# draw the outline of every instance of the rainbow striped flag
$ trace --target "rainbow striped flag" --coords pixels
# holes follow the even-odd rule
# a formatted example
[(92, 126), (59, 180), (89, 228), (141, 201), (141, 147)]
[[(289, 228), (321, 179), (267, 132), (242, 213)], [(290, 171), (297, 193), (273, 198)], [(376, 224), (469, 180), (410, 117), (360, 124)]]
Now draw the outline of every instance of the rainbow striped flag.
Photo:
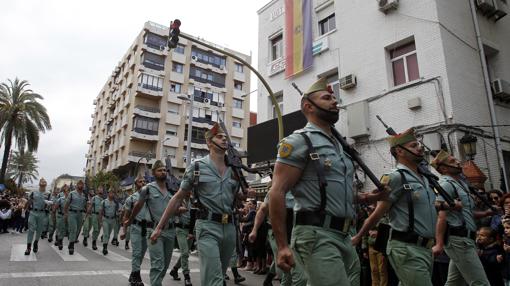
[(285, 0), (285, 45), (286, 43), (285, 54), (286, 61), (285, 74), (286, 78), (290, 77), (312, 66), (313, 61), (312, 46), (313, 41), (312, 32), (312, 0)]

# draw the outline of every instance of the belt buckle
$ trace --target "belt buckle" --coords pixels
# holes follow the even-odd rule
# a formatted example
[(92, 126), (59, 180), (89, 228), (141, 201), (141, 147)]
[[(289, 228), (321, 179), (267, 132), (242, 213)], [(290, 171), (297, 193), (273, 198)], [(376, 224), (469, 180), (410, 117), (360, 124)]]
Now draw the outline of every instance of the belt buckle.
[(412, 190), (411, 186), (409, 185), (411, 184), (403, 184), (403, 188), (408, 191)]
[(310, 153), (309, 155), (312, 161), (313, 160), (319, 160), (320, 158), (320, 157), (318, 153)]
[(429, 239), (425, 247), (429, 249), (431, 249), (433, 246), (435, 242), (435, 240), (431, 238), (432, 239)]
[(351, 224), (352, 220), (349, 218), (345, 218), (342, 231), (343, 232), (347, 233), (349, 231)]
[(200, 171), (195, 171), (193, 172), (194, 176), (200, 176)]
[(228, 219), (229, 215), (227, 214), (222, 214), (221, 222), (222, 224), (226, 224), (228, 223)]

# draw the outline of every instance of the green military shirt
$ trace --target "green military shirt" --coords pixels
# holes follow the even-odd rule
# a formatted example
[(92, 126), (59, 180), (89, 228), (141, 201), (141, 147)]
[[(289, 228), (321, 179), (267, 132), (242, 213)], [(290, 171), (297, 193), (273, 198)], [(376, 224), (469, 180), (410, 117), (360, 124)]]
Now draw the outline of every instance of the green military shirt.
[(58, 198), (56, 201), (57, 209), (57, 213), (62, 214), (64, 214), (64, 208), (66, 200), (65, 196), (64, 195), (60, 196), (60, 194)]
[[(53, 202), (52, 203), (52, 204), (56, 204), (58, 197), (59, 199), (59, 194), (57, 193), (58, 194), (51, 193), (49, 196), (49, 201)], [(52, 206), (50, 205), (48, 205), (48, 210), (51, 210), (52, 208)]]
[[(456, 227), (461, 226), (465, 223), (466, 228), (472, 231), (476, 231), (476, 224), (474, 220), (474, 216), (473, 212), (475, 205), (474, 201), (469, 194), (468, 186), (464, 182), (456, 180), (449, 176), (443, 175), (439, 182), (441, 186), (452, 198), (457, 199), (461, 201), (463, 207), (461, 212), (457, 211), (448, 211), (447, 215), (447, 219), (448, 225)], [(437, 199), (439, 201), (445, 201), (442, 196), (438, 196)]]
[[(202, 204), (214, 213), (225, 214), (232, 214), (232, 208), (236, 193), (239, 187), (238, 181), (234, 179), (234, 175), (232, 170), (229, 166), (221, 177), (209, 156), (193, 161), (198, 162), (200, 172), (198, 189), (194, 190)], [(189, 191), (193, 188), (194, 168), (194, 163), (192, 163), (187, 167), (181, 183), (180, 188), (185, 191)]]
[(325, 177), (327, 181), (326, 194), (327, 199), (326, 206), (326, 213), (332, 216), (354, 218), (355, 214), (353, 207), (353, 183), (354, 167), (351, 158), (344, 152), (342, 147), (336, 138), (327, 134), (310, 122), (303, 129), (297, 130), (292, 134), (282, 140), (279, 145), (277, 160), (278, 162), (298, 168), (303, 171), (302, 175), (300, 179), (291, 191), (294, 196), (295, 203), (294, 208), (295, 211), (307, 211), (318, 210), (320, 206), (320, 194), (316, 167), (310, 158), (306, 142), (300, 133), (305, 133), (310, 139), (317, 153), (319, 154), (321, 163), (324, 169)]
[(85, 194), (84, 193), (80, 194), (76, 190), (69, 193), (67, 201), (68, 199), (69, 203), (70, 201), (69, 210), (80, 211), (84, 211), (86, 210), (87, 202), (87, 198)]
[[(412, 188), (412, 194), (414, 210), (415, 232), (419, 235), (426, 238), (434, 238), (437, 215), (434, 204), (436, 196), (426, 179), (408, 168), (402, 164), (398, 164), (397, 169), (405, 170), (404, 174), (409, 183)], [(409, 217), (407, 197), (405, 194), (406, 191), (403, 187), (400, 174), (396, 169), (390, 173), (385, 175), (388, 179), (388, 185), (391, 190), (388, 199), (392, 203), (389, 213), (389, 223), (393, 229), (404, 232), (409, 230)]]
[(102, 201), (101, 206), (101, 210), (103, 210), (103, 216), (110, 219), (116, 217), (116, 213), (119, 207), (117, 202), (115, 202), (115, 200), (110, 201), (109, 199), (106, 199)]
[(101, 208), (101, 204), (103, 200), (99, 195), (95, 195), (91, 200), (91, 213), (94, 214), (99, 214), (99, 212)]
[[(139, 192), (135, 192), (130, 196), (126, 199), (126, 201), (124, 205), (124, 209), (127, 211), (131, 212), (135, 205), (138, 201), (140, 196)], [(139, 212), (136, 216), (135, 219), (139, 221), (146, 220), (147, 218), (147, 212), (146, 205), (144, 204)]]
[(176, 216), (176, 222), (181, 223), (184, 225), (188, 225), (190, 224), (191, 216), (190, 209), (191, 211), (191, 203), (189, 199), (185, 199), (183, 202), (185, 208), (186, 206), (187, 210), (187, 211), (183, 213), (178, 216)]
[(30, 198), (32, 201), (32, 209), (40, 211), (45, 209), (46, 207), (46, 202), (44, 201), (48, 200), (48, 194), (45, 192), (38, 191), (34, 191), (30, 194)]
[[(292, 209), (294, 206), (294, 197), (291, 192), (287, 192), (285, 196), (285, 205), (286, 209)], [(269, 206), (269, 193), (267, 193), (264, 199), (264, 202), (268, 208)], [(268, 223), (271, 224), (269, 216), (269, 212), (267, 217), (268, 219)]]
[(172, 194), (168, 190), (166, 195), (160, 192), (159, 188), (156, 182), (151, 182), (142, 188), (139, 193), (139, 200), (145, 200), (147, 208), (146, 220), (150, 222), (151, 221), (156, 224), (161, 219), (162, 215), (172, 196)]

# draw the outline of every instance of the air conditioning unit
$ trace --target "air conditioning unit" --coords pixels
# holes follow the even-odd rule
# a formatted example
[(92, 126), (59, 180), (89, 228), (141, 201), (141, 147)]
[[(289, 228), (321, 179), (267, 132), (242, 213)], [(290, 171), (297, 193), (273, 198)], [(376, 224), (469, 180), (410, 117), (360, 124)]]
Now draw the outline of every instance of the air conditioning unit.
[(192, 56), (191, 57), (192, 62), (193, 61), (197, 61), (198, 59), (198, 57), (194, 55)]
[(500, 0), (493, 0), (494, 7), (494, 11), (491, 13), (490, 17), (493, 17), (496, 22), (508, 14), (508, 9), (507, 5), (504, 1)]
[(399, 4), (398, 0), (378, 0), (379, 10), (385, 13), (393, 9), (397, 9)]
[(203, 103), (208, 104), (210, 104), (210, 100), (208, 98), (204, 98)]
[(347, 75), (347, 76), (340, 78), (340, 88), (344, 90), (352, 88), (356, 86), (357, 84), (357, 80), (355, 75), (351, 74)]
[(500, 79), (496, 79), (492, 81), (492, 86), (494, 97), (495, 97), (502, 100), (510, 100), (510, 83), (504, 80)]
[(495, 9), (493, 2), (493, 0), (476, 0), (476, 4), (478, 8), (479, 9), (484, 13), (490, 13), (494, 11)]

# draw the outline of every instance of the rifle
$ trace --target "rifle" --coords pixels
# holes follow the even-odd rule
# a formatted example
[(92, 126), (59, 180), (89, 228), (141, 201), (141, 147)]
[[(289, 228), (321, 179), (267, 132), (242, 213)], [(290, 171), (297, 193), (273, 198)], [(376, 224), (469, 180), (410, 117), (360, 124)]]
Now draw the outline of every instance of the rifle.
[[(343, 150), (352, 158), (365, 173), (374, 184), (377, 187), (378, 191), (384, 191), (384, 186), (380, 182), (380, 181), (375, 175), (362, 160), (358, 152), (351, 146), (347, 142), (343, 136), (338, 132), (334, 126), (331, 126), (331, 130), (335, 138), (339, 141), (342, 146)], [(303, 93), (293, 81), (292, 85), (298, 92), (302, 97)]]
[[(418, 165), (418, 173), (424, 176), (428, 181), (431, 186), (436, 190), (438, 194), (442, 196), (448, 205), (452, 208), (455, 206), (455, 202), (453, 198), (444, 190), (438, 182), (439, 178), (429, 170), (428, 166), (428, 162), (426, 160), (422, 160)], [(376, 115), (376, 117), (383, 125), (386, 129), (387, 134), (393, 136), (398, 134), (383, 121), (379, 115)]]
[(493, 205), (490, 204), (484, 196), (480, 195), (475, 187), (468, 182), (464, 175), (465, 174), (461, 174), (461, 179), (468, 187), (469, 192), (474, 196), (476, 197), (492, 211), (496, 213), (500, 213), (500, 211), (496, 209)]

